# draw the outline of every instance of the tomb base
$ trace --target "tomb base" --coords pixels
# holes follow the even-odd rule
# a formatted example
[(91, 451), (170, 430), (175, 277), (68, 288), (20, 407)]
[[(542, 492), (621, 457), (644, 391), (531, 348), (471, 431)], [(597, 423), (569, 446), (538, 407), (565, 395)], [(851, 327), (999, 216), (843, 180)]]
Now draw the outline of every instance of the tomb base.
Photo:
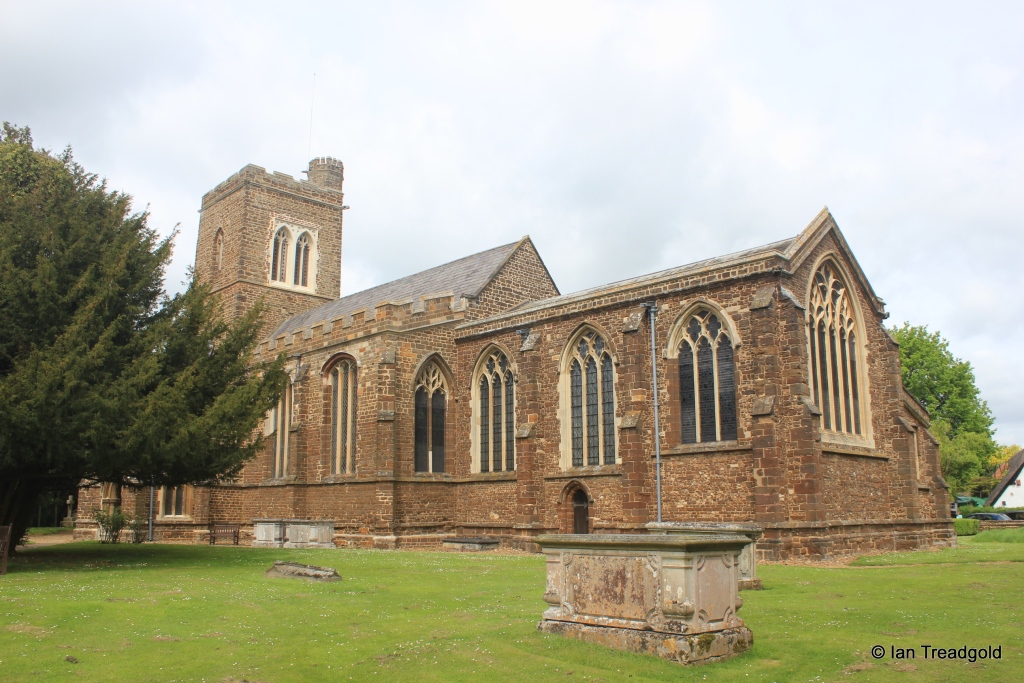
[(538, 630), (622, 650), (652, 655), (684, 665), (693, 665), (711, 663), (726, 659), (749, 650), (753, 644), (753, 634), (747, 627), (740, 627), (711, 632), (692, 634), (676, 634), (653, 631), (642, 631), (634, 629), (591, 625), (565, 621), (543, 620), (538, 625)]

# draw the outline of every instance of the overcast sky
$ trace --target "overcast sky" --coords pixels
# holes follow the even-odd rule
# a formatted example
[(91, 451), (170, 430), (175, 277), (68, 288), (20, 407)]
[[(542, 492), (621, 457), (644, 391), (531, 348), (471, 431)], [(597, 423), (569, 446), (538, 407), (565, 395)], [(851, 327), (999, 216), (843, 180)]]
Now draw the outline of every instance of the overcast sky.
[(166, 233), (181, 224), (168, 288), (177, 290), (193, 257), (201, 195), (248, 162), (301, 177), (310, 156), (334, 155), (346, 165), (343, 293), (348, 293), (531, 234), (563, 293), (793, 236), (828, 204), (878, 294), (886, 300), (892, 323), (926, 324), (947, 336), (954, 354), (970, 361), (997, 420), (999, 442), (1024, 444), (1024, 302), (1024, 230), (1024, 5), (1017, 3), (864, 2), (632, 3), (573, 2), (447, 3), (72, 3), (1, 1), (0, 9), (0, 119), (31, 127), (37, 144), (56, 150), (72, 144), (76, 159), (151, 210), (151, 224)]

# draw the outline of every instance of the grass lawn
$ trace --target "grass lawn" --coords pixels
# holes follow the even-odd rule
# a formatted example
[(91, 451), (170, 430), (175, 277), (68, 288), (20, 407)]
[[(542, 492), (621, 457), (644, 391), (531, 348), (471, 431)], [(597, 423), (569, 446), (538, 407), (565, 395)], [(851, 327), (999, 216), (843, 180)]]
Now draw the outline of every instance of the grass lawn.
[[(621, 681), (1024, 681), (1024, 543), (981, 543), (970, 540), (959, 549), (862, 558), (855, 567), (835, 568), (771, 565), (758, 568), (767, 589), (741, 593), (746, 603), (740, 613), (755, 634), (754, 650), (728, 662), (688, 669), (660, 660), (540, 634), (535, 627), (543, 608), (544, 564), (542, 556), (339, 550), (304, 551), (200, 546), (70, 544), (23, 549), (0, 582), (0, 681), (207, 681), (220, 683), (311, 681)], [(277, 558), (336, 567), (344, 580), (326, 584), (263, 577), (263, 571)], [(920, 659), (923, 644), (945, 647), (1002, 645), (1002, 660), (982, 663)], [(918, 648), (915, 661), (891, 661), (888, 647)], [(886, 657), (875, 662), (867, 653), (876, 643), (887, 648)]]

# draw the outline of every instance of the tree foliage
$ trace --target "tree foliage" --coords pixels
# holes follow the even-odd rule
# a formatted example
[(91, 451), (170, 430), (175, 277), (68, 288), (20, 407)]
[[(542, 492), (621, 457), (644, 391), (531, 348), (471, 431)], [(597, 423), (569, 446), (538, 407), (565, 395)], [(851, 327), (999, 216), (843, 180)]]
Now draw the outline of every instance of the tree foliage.
[(234, 323), (225, 322), (208, 287), (193, 280), (185, 292), (170, 298), (163, 291), (163, 274), (170, 256), (173, 236), (162, 240), (147, 224), (147, 213), (132, 213), (130, 196), (108, 190), (104, 182), (75, 163), (69, 149), (59, 156), (33, 148), (30, 132), (5, 123), (0, 143), (0, 493), (0, 524), (13, 523), (23, 529), (34, 498), (45, 488), (73, 486), (83, 479), (133, 485), (176, 485), (214, 480), (236, 473), (260, 445), (253, 433), (261, 418), (277, 402), (283, 381), (282, 360), (254, 368), (251, 353), (258, 340), (258, 307)]
[(952, 355), (947, 342), (939, 332), (930, 332), (926, 326), (913, 326), (905, 322), (901, 327), (891, 330), (900, 346), (903, 384), (925, 406), (933, 418), (932, 431), (939, 442), (943, 474), (955, 491), (977, 490), (982, 484), (978, 479), (994, 470), (991, 460), (997, 451), (992, 428), (994, 419), (985, 401), (981, 399), (971, 364)]

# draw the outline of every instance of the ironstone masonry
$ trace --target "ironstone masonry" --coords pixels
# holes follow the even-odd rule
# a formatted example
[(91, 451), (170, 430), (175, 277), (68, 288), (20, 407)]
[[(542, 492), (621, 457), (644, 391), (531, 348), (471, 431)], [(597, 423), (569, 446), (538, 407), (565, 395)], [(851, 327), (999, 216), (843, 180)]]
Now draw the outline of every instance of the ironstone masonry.
[[(164, 541), (203, 542), (210, 523), (238, 523), (251, 543), (255, 519), (303, 519), (332, 521), (336, 546), (440, 548), (445, 538), (497, 538), (505, 546), (536, 550), (536, 535), (575, 532), (639, 534), (656, 518), (649, 303), (656, 303), (655, 337), (661, 436), (664, 522), (757, 523), (764, 531), (756, 547), (760, 559), (817, 558), (860, 552), (954, 544), (946, 492), (927, 412), (902, 388), (898, 345), (883, 325), (887, 315), (829, 211), (824, 208), (798, 236), (768, 245), (562, 296), (529, 237), (340, 299), (344, 168), (333, 158), (311, 160), (306, 181), (248, 165), (206, 194), (202, 201), (195, 270), (226, 302), (228, 315), (239, 316), (261, 298), (267, 303), (260, 359), (286, 354), (292, 379), (286, 426), (267, 437), (267, 449), (232, 481), (187, 489), (178, 508), (158, 502), (155, 537)], [(731, 340), (735, 386), (735, 437), (694, 441), (686, 435), (679, 347), (693, 314), (713, 315)], [(816, 389), (808, 310), (815, 277), (825, 269), (836, 274), (847, 295), (860, 346), (841, 386), (854, 388), (859, 433), (845, 433), (826, 422), (831, 391)], [(613, 460), (574, 466), (570, 454), (591, 423), (574, 428), (568, 357), (579, 340), (599, 338), (613, 365), (608, 427), (600, 443), (611, 443)], [(507, 361), (514, 385), (512, 468), (481, 472), (479, 378), (484, 360), (496, 352)], [(444, 467), (417, 472), (417, 378), (430, 367), (440, 371), (443, 437), (439, 443)], [(337, 403), (330, 373), (341, 359), (353, 363), (357, 385), (351, 408), (354, 433), (351, 471), (337, 468)], [(76, 535), (94, 537), (91, 510), (116, 503), (145, 515), (149, 492), (95, 487), (80, 490)], [(300, 240), (312, 245), (306, 285), (296, 284)], [(284, 472), (278, 472), (282, 431), (288, 453)]]

